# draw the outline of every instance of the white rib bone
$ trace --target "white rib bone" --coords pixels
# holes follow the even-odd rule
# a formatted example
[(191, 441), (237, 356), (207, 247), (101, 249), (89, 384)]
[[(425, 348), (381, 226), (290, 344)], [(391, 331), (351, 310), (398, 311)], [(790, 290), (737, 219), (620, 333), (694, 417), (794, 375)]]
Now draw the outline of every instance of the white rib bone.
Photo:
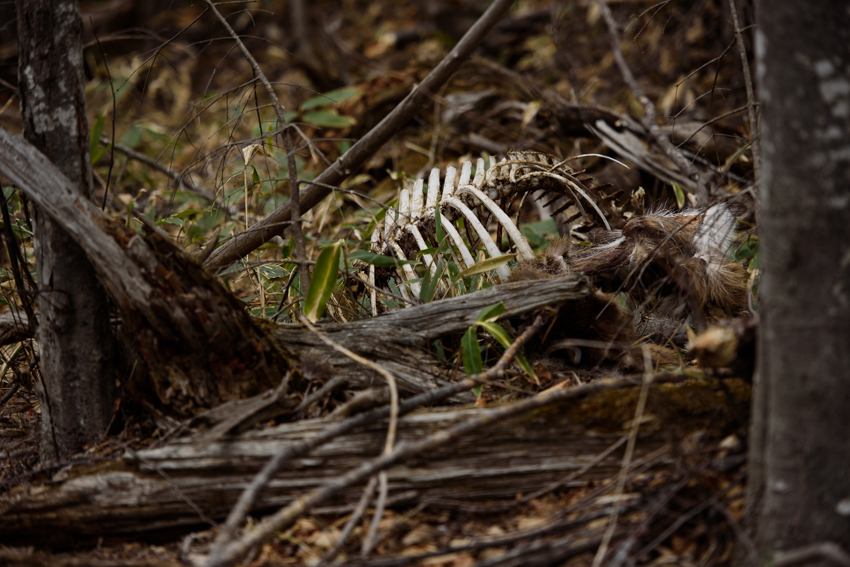
[(436, 208), (440, 194), (440, 186), (439, 182), (440, 176), (440, 172), (438, 168), (433, 168), (430, 174), (428, 185), (427, 199), (425, 207), (428, 212)]
[(459, 188), (458, 195), (467, 194), (472, 195), (491, 211), (508, 234), (510, 238), (516, 246), (519, 253), (524, 259), (529, 260), (533, 258), (534, 254), (527, 242), (510, 218), (495, 202), (473, 185), (467, 185)]
[[(447, 204), (453, 207), (463, 214), (466, 219), (477, 233), (491, 258), (498, 257), (502, 255), (495, 243), (490, 236), (489, 233), (476, 216), (466, 205), (456, 198), (452, 197), (447, 200), (444, 198), (442, 202)], [(510, 270), (506, 265), (502, 265), (496, 270), (500, 278), (505, 279), (510, 275)]]
[(460, 177), (458, 182), (458, 186), (461, 186), (469, 184), (469, 180), (471, 175), (471, 170), (472, 164), (468, 161), (463, 163)]
[(399, 205), (399, 216), (398, 218), (401, 229), (402, 229), (409, 224), (411, 220), (410, 207), (410, 192), (407, 188), (403, 188), (400, 193), (398, 207)]
[[(417, 227), (413, 224), (406, 226), (407, 231), (412, 234), (419, 247), (420, 251), (431, 248), (425, 241)], [(429, 269), (432, 277), (437, 277), (437, 268), (436, 263), (430, 254), (422, 254), (423, 261)], [(438, 288), (442, 291), (446, 288), (441, 281)]]
[[(404, 264), (401, 266), (403, 274), (400, 274), (402, 278), (402, 281), (410, 281), (418, 278), (418, 276), (413, 268), (408, 264)], [(390, 245), (396, 253), (398, 259), (403, 260), (407, 260), (406, 256), (398, 243), (391, 240)], [(409, 283), (410, 289), (414, 296), (418, 298), (420, 294), (421, 288), (420, 283), (412, 282), (414, 283)], [(402, 290), (402, 285), (398, 287)]]
[(423, 213), (423, 191), (424, 181), (421, 179), (417, 179), (412, 190), (411, 211), (411, 219), (414, 221), (420, 218)]
[(456, 248), (459, 252), (467, 268), (472, 266), (475, 264), (475, 260), (469, 250), (458, 231), (446, 217), (440, 213), (441, 217), (441, 223), (443, 228), (450, 236)]
[(443, 186), (442, 197), (444, 199), (453, 196), (456, 186), (455, 187), (456, 168), (452, 167), (447, 167), (446, 172), (446, 178)]
[[(373, 317), (377, 317), (377, 302), (375, 272), (375, 265), (371, 264), (369, 267), (369, 284), (373, 287), (370, 287), (370, 296), (371, 308)], [(371, 249), (375, 251), (380, 248), (380, 235), (378, 230), (374, 230), (371, 237)]]

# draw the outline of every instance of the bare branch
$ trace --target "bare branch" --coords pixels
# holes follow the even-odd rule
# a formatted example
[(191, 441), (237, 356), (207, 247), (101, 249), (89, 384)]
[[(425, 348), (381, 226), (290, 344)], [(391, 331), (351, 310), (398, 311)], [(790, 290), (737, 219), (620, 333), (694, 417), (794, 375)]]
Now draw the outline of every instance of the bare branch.
[(756, 100), (752, 77), (748, 61), (746, 49), (738, 17), (736, 4), (734, 0), (729, 0), (729, 5), (734, 27), (736, 39), (741, 59), (747, 96), (747, 102), (748, 118), (750, 129), (750, 136), (752, 147), (755, 183), (758, 184), (761, 178), (761, 154), (758, 121), (756, 113)]
[(621, 37), (609, 6), (605, 0), (597, 0), (611, 37), (612, 53), (626, 84), (638, 100), (643, 108), (645, 113), (641, 120), (643, 125), (668, 158), (672, 160), (681, 172), (696, 183), (696, 197), (700, 204), (708, 205), (709, 195), (705, 179), (691, 163), (680, 153), (676, 149), (659, 125), (657, 113), (654, 105), (637, 81), (629, 68), (622, 50)]
[[(256, 476), (251, 484), (242, 494), (219, 531), (211, 557), (215, 557), (224, 552), (226, 547), (231, 542), (237, 527), (245, 518), (264, 488), (275, 474), (282, 469), (285, 463), (296, 457), (306, 454), (334, 438), (357, 427), (378, 421), (389, 416), (392, 410), (387, 406), (353, 417), (327, 429), (312, 438), (286, 447), (274, 456)], [(482, 382), (491, 380), (502, 376), (506, 367), (520, 349), (544, 324), (544, 319), (538, 316), (530, 327), (523, 332), (505, 352), (496, 365), (480, 375), (471, 377), (453, 384), (413, 397), (399, 404), (398, 415), (403, 415), (422, 405), (444, 400), (458, 393), (470, 390)]]
[[(280, 134), (287, 158), (290, 187), (290, 200), (286, 203), (290, 206), (292, 226), (290, 227), (292, 231), (297, 259), (302, 261), (307, 260), (301, 227), (301, 217), (300, 196), (295, 157), (289, 132), (283, 130)], [(281, 107), (271, 84), (256, 61), (238, 35), (219, 11), (211, 0), (203, 0), (234, 40), (251, 66), (255, 75), (263, 84), (272, 103), (272, 107), (281, 126), (287, 124)], [(309, 271), (305, 266), (298, 270), (302, 288), (305, 292), (309, 287), (310, 280)], [(243, 256), (255, 248), (254, 247), (239, 256)], [(209, 261), (213, 261), (217, 254), (213, 254)], [(253, 234), (263, 234), (261, 231)], [(231, 242), (238, 242), (237, 238)]]
[(591, 383), (564, 390), (543, 392), (535, 397), (491, 410), (486, 410), (479, 416), (437, 433), (417, 442), (404, 442), (399, 444), (394, 451), (367, 462), (318, 489), (302, 496), (281, 510), (265, 519), (241, 539), (225, 547), (215, 549), (203, 564), (207, 567), (226, 567), (240, 560), (253, 548), (288, 527), (301, 515), (319, 503), (387, 468), (406, 459), (440, 447), (474, 431), (478, 431), (492, 424), (505, 421), (545, 407), (552, 407), (571, 399), (581, 398), (593, 393), (634, 384), (629, 378)]
[[(496, 0), (446, 57), (399, 105), (365, 136), (316, 178), (316, 182), (328, 185), (338, 185), (364, 163), (419, 111), (472, 53), (488, 32), (503, 16), (513, 3), (509, 0)], [(235, 238), (215, 251), (206, 264), (209, 269), (216, 270), (227, 266), (282, 232), (277, 223), (292, 219), (292, 202), (287, 202), (252, 228), (261, 229), (248, 234), (237, 234)], [(311, 184), (301, 196), (300, 206), (302, 213), (316, 206), (331, 191), (319, 185)]]

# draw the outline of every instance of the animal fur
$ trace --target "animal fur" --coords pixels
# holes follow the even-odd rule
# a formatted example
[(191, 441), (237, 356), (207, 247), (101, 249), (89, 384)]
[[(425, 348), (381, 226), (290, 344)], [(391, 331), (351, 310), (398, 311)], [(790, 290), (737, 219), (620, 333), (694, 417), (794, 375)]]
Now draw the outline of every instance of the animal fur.
[[(520, 262), (511, 274), (510, 281), (552, 278), (573, 273), (587, 274), (602, 291), (597, 291), (586, 300), (563, 306), (547, 342), (569, 344), (569, 338), (617, 345), (613, 348), (586, 349), (585, 362), (596, 364), (603, 358), (617, 358), (627, 366), (642, 367), (641, 350), (634, 347), (636, 335), (633, 317), (624, 313), (610, 292), (624, 290), (632, 306), (640, 309), (640, 313), (663, 323), (658, 328), (672, 329), (671, 334), (685, 322), (698, 326), (736, 316), (746, 309), (746, 276), (743, 267), (726, 259), (734, 237), (735, 218), (724, 205), (716, 205), (703, 212), (685, 211), (680, 213), (657, 211), (629, 220), (621, 230), (602, 231), (595, 234), (595, 246), (581, 246), (566, 238), (558, 239), (532, 260)], [(674, 351), (652, 344), (652, 358), (658, 362), (677, 362), (678, 358)], [(638, 329), (646, 331), (640, 323)]]

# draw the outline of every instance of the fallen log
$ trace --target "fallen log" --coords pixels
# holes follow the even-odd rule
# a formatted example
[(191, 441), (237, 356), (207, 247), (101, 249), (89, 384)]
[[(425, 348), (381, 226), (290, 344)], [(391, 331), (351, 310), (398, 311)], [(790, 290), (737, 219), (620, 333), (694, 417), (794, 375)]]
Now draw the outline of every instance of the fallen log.
[[(226, 437), (210, 444), (184, 438), (164, 447), (126, 454), (118, 460), (81, 464), (63, 470), (44, 481), (0, 495), (0, 543), (22, 545), (51, 541), (56, 546), (87, 545), (101, 538), (108, 542), (125, 538), (169, 538), (224, 517), (253, 476), (280, 447), (311, 436), (336, 422), (326, 418), (298, 422)], [(585, 466), (623, 436), (623, 426), (633, 417), (636, 388), (601, 391), (589, 397), (514, 420), (502, 422), (389, 469), (389, 497), (432, 503), (508, 500), (558, 481)], [(739, 426), (749, 402), (749, 386), (739, 381), (723, 387), (713, 382), (695, 381), (679, 384), (653, 385), (634, 461), (655, 450), (675, 437), (700, 429), (716, 440)], [(386, 431), (386, 421), (348, 432), (306, 455), (292, 460), (270, 483), (253, 513), (260, 513), (282, 506), (382, 453)], [(420, 411), (399, 420), (399, 442), (417, 441), (491, 409), (469, 408)], [(621, 453), (618, 449), (566, 486), (578, 486), (614, 475), (619, 468)], [(350, 488), (332, 506), (351, 504), (359, 498), (360, 488)]]
[[(432, 353), (432, 342), (442, 337), (462, 334), (477, 320), (483, 308), (502, 302), (507, 307), (499, 318), (504, 321), (539, 309), (585, 298), (592, 288), (584, 276), (571, 276), (558, 279), (501, 284), (476, 293), (395, 311), (381, 316), (338, 324), (319, 324), (320, 331), (335, 342), (381, 365), (394, 374), (403, 393), (421, 393), (448, 383), (445, 369)], [(280, 342), (281, 347), (304, 357), (320, 360), (332, 367), (335, 375), (345, 375), (355, 387), (363, 388), (383, 380), (370, 369), (364, 367), (330, 348), (302, 325), (276, 325), (271, 334)], [(469, 397), (460, 397), (455, 400), (472, 401)]]

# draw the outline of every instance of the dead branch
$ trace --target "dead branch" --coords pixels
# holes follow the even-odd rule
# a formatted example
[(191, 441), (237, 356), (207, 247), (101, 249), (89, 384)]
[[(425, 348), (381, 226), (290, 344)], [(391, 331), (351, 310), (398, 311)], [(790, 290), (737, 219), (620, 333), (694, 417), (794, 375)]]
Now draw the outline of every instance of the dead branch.
[(18, 311), (8, 311), (0, 315), (0, 346), (3, 346), (29, 339), (34, 337), (34, 329), (29, 319), (26, 314)]
[(754, 179), (757, 184), (761, 179), (761, 154), (759, 130), (756, 109), (757, 102), (754, 89), (752, 75), (750, 69), (745, 45), (738, 17), (737, 7), (734, 0), (729, 0), (729, 5), (733, 23), (736, 40), (742, 64), (745, 86), (747, 94), (747, 104), (748, 118), (750, 129), (750, 137), (752, 148), (754, 172)]
[[(532, 325), (524, 331), (504, 353), (496, 365), (479, 375), (405, 401), (396, 409), (390, 406), (346, 420), (345, 425), (335, 431), (328, 430), (302, 447), (303, 455), (334, 437), (358, 426), (387, 417), (402, 415), (426, 403), (437, 403), (463, 391), (467, 391), (480, 383), (503, 377), (506, 367), (514, 358), (519, 350), (543, 325), (544, 319), (538, 316)], [(294, 447), (290, 446), (276, 454), (266, 465), (240, 497), (221, 529), (216, 539), (217, 549), (229, 543), (237, 527), (244, 519), (254, 505), (261, 491), (288, 460), (298, 455)]]
[(185, 414), (229, 400), (244, 398), (276, 386), (290, 366), (284, 345), (274, 345), (235, 297), (167, 237), (154, 228), (145, 239), (120, 222), (114, 221), (77, 192), (69, 180), (42, 154), (22, 138), (0, 128), (0, 171), (70, 235), (84, 251), (105, 288), (121, 312), (123, 322), (138, 352), (148, 365), (154, 390), (161, 401), (174, 411)]
[[(316, 182), (332, 186), (339, 185), (368, 159), (414, 116), (453, 74), (477, 47), (488, 32), (504, 15), (513, 3), (509, 0), (496, 0), (445, 58), (393, 111), (335, 162), (316, 178)], [(219, 270), (247, 254), (283, 231), (277, 223), (290, 220), (292, 214), (291, 203), (287, 202), (252, 228), (256, 229), (249, 233), (242, 233), (215, 251), (205, 265), (212, 270)], [(302, 214), (317, 205), (331, 191), (320, 185), (311, 185), (301, 196), (300, 206)]]
[(641, 122), (664, 153), (678, 168), (685, 175), (696, 184), (696, 198), (703, 207), (709, 203), (709, 194), (704, 176), (676, 150), (667, 136), (661, 129), (658, 123), (657, 113), (654, 105), (635, 78), (630, 69), (623, 53), (621, 44), (622, 40), (616, 23), (606, 0), (597, 0), (611, 37), (612, 49), (613, 56), (628, 87), (639, 101), (644, 110), (645, 115), (641, 118)]
[(461, 438), (465, 439), (496, 423), (503, 423), (530, 412), (553, 407), (568, 400), (609, 389), (632, 384), (631, 380), (622, 379), (597, 382), (565, 390), (544, 392), (532, 398), (494, 409), (445, 429), (440, 430), (416, 442), (406, 441), (399, 444), (394, 451), (362, 464), (311, 492), (303, 495), (276, 513), (267, 517), (239, 540), (225, 547), (199, 564), (209, 567), (226, 567), (238, 561), (256, 546), (288, 527), (300, 516), (325, 500), (385, 469), (402, 461), (442, 447)]
[[(290, 460), (288, 467), (274, 475), (254, 513), (294, 502), (284, 521), (336, 495), (335, 504), (358, 500), (360, 492), (356, 485), (384, 468), (388, 471), (390, 495), (415, 489), (421, 499), (450, 500), (460, 498), (511, 500), (517, 492), (529, 492), (585, 465), (621, 437), (621, 432), (589, 435), (569, 411), (537, 411), (519, 424), (508, 419), (558, 401), (583, 398), (595, 392), (630, 386), (632, 381), (621, 379), (579, 387), (494, 409), (457, 409), (420, 412), (400, 419), (399, 428), (401, 442), (391, 454), (363, 463), (364, 455), (381, 455), (386, 433), (386, 422), (378, 422), (364, 428), (350, 429), (311, 454)], [(56, 545), (158, 533), (176, 532), (203, 523), (186, 499), (196, 504), (209, 519), (223, 518), (254, 474), (284, 445), (298, 445), (343, 422), (318, 418), (226, 438), (220, 442), (201, 446), (191, 440), (179, 440), (166, 447), (138, 452), (138, 460), (129, 454), (119, 461), (90, 464), (64, 471), (44, 484), (0, 495), (0, 538), (4, 543), (51, 542)], [(229, 546), (226, 558), (242, 552), (270, 532), (271, 519), (245, 541)], [(618, 469), (618, 459), (614, 454), (583, 478), (608, 478)], [(638, 452), (655, 450), (666, 442), (660, 433), (641, 442)], [(480, 428), (492, 424), (485, 434)]]

